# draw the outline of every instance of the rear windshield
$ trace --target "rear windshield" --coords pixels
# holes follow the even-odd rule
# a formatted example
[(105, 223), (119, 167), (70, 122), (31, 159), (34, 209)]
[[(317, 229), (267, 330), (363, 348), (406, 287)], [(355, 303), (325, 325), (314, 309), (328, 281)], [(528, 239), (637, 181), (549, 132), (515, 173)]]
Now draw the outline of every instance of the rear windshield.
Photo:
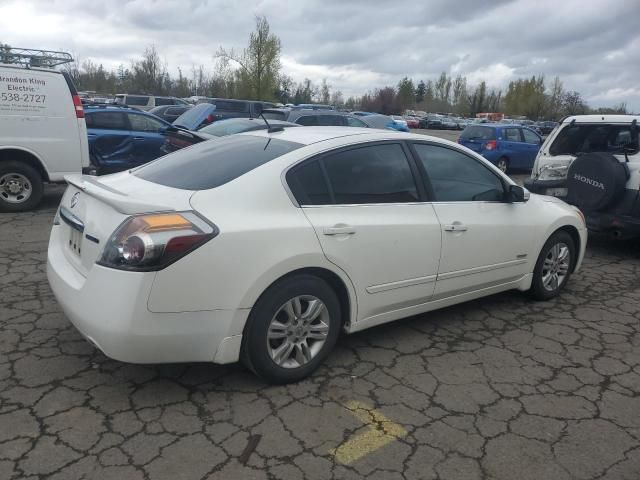
[(490, 127), (476, 126), (467, 126), (460, 136), (461, 139), (470, 140), (470, 139), (487, 140), (495, 140), (496, 136), (495, 129)]
[(205, 126), (198, 130), (211, 135), (220, 136), (218, 137), (225, 136), (243, 132), (253, 129), (258, 129), (264, 124), (261, 119), (259, 122), (248, 119), (224, 119)]
[(373, 128), (386, 129), (387, 126), (393, 122), (392, 118), (382, 115), (368, 115), (360, 118), (361, 120), (370, 127)]
[(180, 150), (141, 167), (133, 173), (137, 176), (148, 181), (175, 188), (190, 190), (204, 190), (214, 188), (231, 181), (261, 165), (303, 146), (302, 144), (265, 137), (243, 135), (231, 136), (200, 143), (190, 148)]
[(560, 130), (549, 149), (550, 155), (560, 155), (564, 154), (575, 155), (579, 153), (602, 152), (616, 153), (622, 151), (623, 147), (627, 146), (632, 148), (636, 153), (638, 150), (638, 137), (637, 128), (633, 128), (630, 124), (625, 125), (617, 124), (570, 124)]
[(128, 105), (141, 106), (145, 106), (148, 104), (149, 98), (150, 97), (126, 95), (126, 98), (122, 98), (126, 103)]
[(262, 115), (268, 119), (272, 119), (285, 121), (287, 116), (288, 116), (288, 112), (284, 111), (264, 111)]

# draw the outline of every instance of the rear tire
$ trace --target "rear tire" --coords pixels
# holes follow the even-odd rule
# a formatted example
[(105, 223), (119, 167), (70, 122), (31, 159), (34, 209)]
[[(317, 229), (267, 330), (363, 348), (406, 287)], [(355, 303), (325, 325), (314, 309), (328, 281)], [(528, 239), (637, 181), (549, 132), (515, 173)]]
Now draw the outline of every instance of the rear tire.
[(4, 161), (0, 163), (0, 212), (19, 212), (33, 210), (42, 200), (44, 188), (42, 176), (36, 169), (26, 163), (15, 161)]
[(564, 289), (570, 278), (576, 259), (576, 248), (572, 238), (566, 231), (558, 231), (551, 236), (544, 245), (539, 255), (533, 274), (532, 284), (528, 294), (536, 300), (548, 300), (557, 296)]
[(241, 361), (260, 378), (271, 384), (285, 384), (302, 380), (314, 372), (328, 355), (336, 343), (342, 323), (340, 305), (337, 295), (325, 281), (312, 275), (301, 274), (286, 278), (270, 287), (258, 300), (252, 309), (244, 331), (241, 352)]

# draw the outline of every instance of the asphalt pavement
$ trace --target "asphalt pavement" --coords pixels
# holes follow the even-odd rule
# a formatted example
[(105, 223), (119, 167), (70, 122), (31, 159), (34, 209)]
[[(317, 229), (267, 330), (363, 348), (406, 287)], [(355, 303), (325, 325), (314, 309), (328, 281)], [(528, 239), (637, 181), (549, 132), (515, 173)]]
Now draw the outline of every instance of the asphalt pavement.
[(46, 282), (45, 269), (47, 239), (62, 187), (48, 188), (44, 206), (34, 213), (0, 214), (0, 479), (226, 479), (455, 479), (554, 480), (575, 479), (638, 480), (640, 473), (640, 253), (637, 242), (615, 242), (603, 237), (591, 236), (582, 271), (575, 275), (561, 297), (548, 302), (534, 302), (518, 292), (509, 292), (342, 337), (325, 365), (311, 378), (294, 385), (274, 387), (263, 384), (239, 365), (184, 364), (153, 366), (126, 364), (110, 360), (85, 341), (63, 315)]

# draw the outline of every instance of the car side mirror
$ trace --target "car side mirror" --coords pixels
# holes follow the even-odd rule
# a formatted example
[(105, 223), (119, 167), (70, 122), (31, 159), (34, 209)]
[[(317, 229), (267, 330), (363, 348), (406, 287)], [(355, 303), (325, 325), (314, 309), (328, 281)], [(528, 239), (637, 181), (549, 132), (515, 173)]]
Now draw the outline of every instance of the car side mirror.
[(530, 192), (523, 187), (519, 185), (510, 185), (507, 194), (507, 201), (510, 203), (522, 203), (528, 201), (530, 197)]

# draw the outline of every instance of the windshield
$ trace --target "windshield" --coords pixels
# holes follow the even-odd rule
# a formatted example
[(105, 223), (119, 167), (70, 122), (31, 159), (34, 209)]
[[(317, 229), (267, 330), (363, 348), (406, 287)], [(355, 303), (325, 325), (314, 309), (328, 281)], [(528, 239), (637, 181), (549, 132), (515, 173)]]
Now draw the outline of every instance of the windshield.
[(134, 171), (134, 175), (147, 181), (175, 188), (189, 190), (202, 190), (214, 188), (229, 182), (254, 169), (272, 160), (303, 146), (302, 144), (267, 137), (243, 135), (231, 135), (229, 136), (200, 143), (186, 149), (182, 149), (145, 165)]
[(568, 125), (559, 131), (549, 149), (550, 155), (570, 155), (574, 156), (579, 153), (602, 152), (617, 153), (621, 152), (624, 147), (629, 147), (637, 153), (638, 149), (638, 136), (637, 129), (632, 128), (630, 124), (625, 125), (617, 124), (579, 124), (575, 123)]
[(490, 127), (478, 126), (467, 126), (460, 136), (461, 139), (470, 139), (491, 140), (495, 140), (495, 129)]

